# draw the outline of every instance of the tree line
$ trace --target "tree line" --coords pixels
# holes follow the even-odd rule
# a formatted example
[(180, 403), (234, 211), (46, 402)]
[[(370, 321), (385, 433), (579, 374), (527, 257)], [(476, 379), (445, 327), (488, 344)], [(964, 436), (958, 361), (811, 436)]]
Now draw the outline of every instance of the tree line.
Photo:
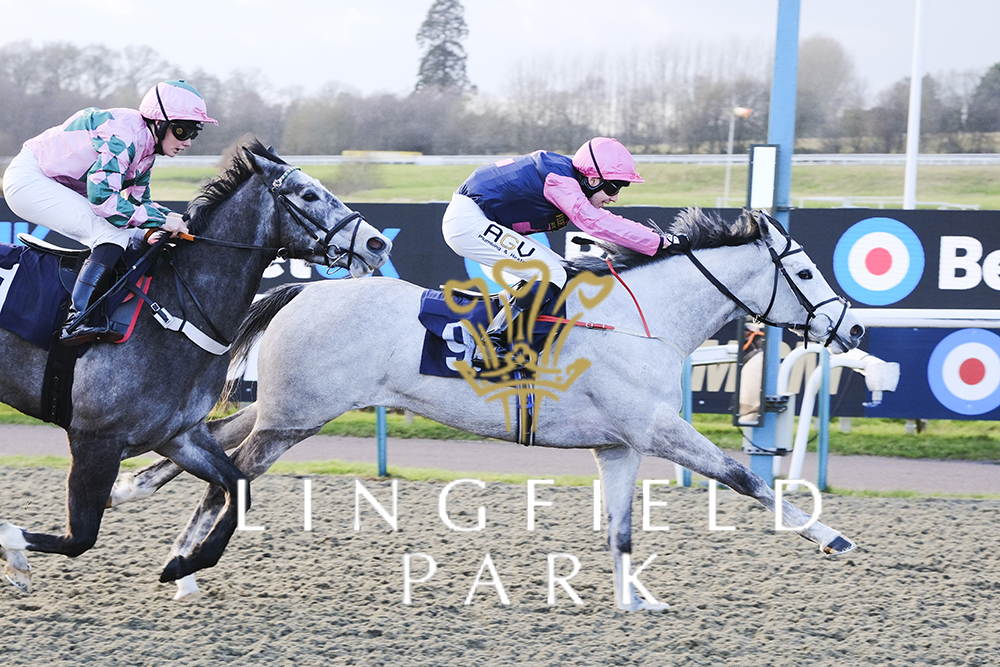
[[(515, 63), (500, 96), (482, 95), (465, 77), (465, 69), (448, 71), (458, 86), (436, 85), (422, 62), (418, 84), (409, 94), (361, 94), (333, 83), (312, 94), (276, 89), (257, 73), (237, 71), (224, 78), (202, 70), (183, 72), (148, 47), (75, 46), (67, 43), (32, 44), (24, 41), (0, 47), (0, 157), (16, 154), (22, 142), (86, 107), (135, 107), (148, 87), (167, 78), (186, 78), (198, 87), (221, 126), (206, 129), (192, 147), (191, 154), (220, 154), (244, 133), (252, 133), (284, 154), (338, 154), (346, 150), (418, 151), (425, 154), (515, 154), (542, 148), (568, 153), (595, 135), (611, 135), (639, 153), (725, 153), (733, 106), (753, 108), (753, 114), (736, 122), (735, 152), (745, 152), (747, 144), (765, 142), (772, 61), (757, 43), (658, 46), (623, 60), (597, 54), (589, 59)], [(910, 82), (905, 78), (874, 95), (874, 104), (865, 105), (863, 83), (846, 51), (835, 40), (816, 36), (800, 45), (796, 135), (798, 152), (904, 152)], [(921, 152), (1000, 152), (1000, 62), (987, 71), (928, 75), (923, 80)], [(429, 27), (423, 37), (429, 41), (435, 34)], [(445, 62), (438, 48), (433, 57)]]

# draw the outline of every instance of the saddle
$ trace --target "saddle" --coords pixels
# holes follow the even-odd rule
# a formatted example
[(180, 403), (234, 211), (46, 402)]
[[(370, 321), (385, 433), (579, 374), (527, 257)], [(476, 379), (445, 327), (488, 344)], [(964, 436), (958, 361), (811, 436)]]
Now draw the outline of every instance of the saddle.
[[(483, 296), (479, 291), (451, 289), (451, 303), (443, 290), (426, 290), (421, 296), (418, 319), (426, 329), (420, 367), (421, 374), (443, 377), (462, 377), (454, 363), (461, 360), (471, 365), (477, 345), (491, 345), (489, 340), (482, 340), (494, 314), (501, 311), (507, 296), (503, 291)], [(547, 334), (554, 326), (551, 322), (537, 321), (533, 327), (530, 341), (525, 341), (536, 354), (542, 354)], [(550, 310), (547, 306), (540, 314), (565, 317), (565, 304), (557, 310)], [(483, 374), (484, 379), (492, 376)]]
[[(131, 334), (138, 316), (141, 300), (136, 297), (136, 292), (147, 293), (151, 278), (152, 260), (148, 259), (140, 266), (134, 266), (146, 250), (129, 248), (116, 268), (114, 285), (116, 285), (130, 270), (135, 278), (128, 283), (109, 290), (95, 299), (94, 305), (105, 309), (112, 328), (124, 335), (117, 344), (126, 342)], [(50, 349), (54, 340), (51, 334), (64, 324), (69, 297), (84, 261), (90, 253), (89, 249), (73, 249), (55, 245), (25, 233), (20, 233), (17, 238), (27, 250), (58, 258), (58, 282), (49, 280), (44, 273), (35, 278), (44, 282), (34, 287), (40, 293), (51, 291), (59, 296), (60, 305), (54, 326), (36, 340), (28, 339), (45, 349)], [(33, 309), (22, 316), (35, 318), (42, 314)]]
[[(555, 325), (551, 322), (537, 321), (533, 327), (529, 341), (521, 340), (514, 343), (526, 343), (534, 353), (534, 359), (525, 359), (525, 363), (507, 360), (506, 364), (476, 372), (472, 366), (473, 355), (478, 345), (492, 345), (485, 333), (493, 318), (493, 314), (501, 311), (508, 295), (502, 292), (484, 296), (481, 292), (458, 289), (450, 289), (450, 299), (443, 290), (426, 290), (421, 296), (418, 318), (426, 329), (419, 369), (420, 374), (463, 379), (476, 385), (475, 391), (486, 400), (500, 400), (513, 399), (514, 432), (517, 442), (524, 445), (534, 445), (535, 395), (537, 382), (543, 387), (549, 383), (536, 377), (539, 371), (547, 372), (551, 369), (539, 368), (534, 362), (543, 356), (548, 333)], [(546, 307), (541, 314), (565, 317), (565, 304), (555, 312)], [(461, 370), (456, 366), (459, 361), (465, 362)]]
[[(21, 232), (17, 238), (23, 245), (0, 244), (0, 326), (48, 352), (48, 356), (42, 389), (43, 419), (67, 428), (72, 416), (71, 395), (74, 369), (77, 358), (89, 349), (89, 345), (70, 348), (59, 344), (59, 333), (67, 314), (72, 288), (90, 249), (72, 249), (58, 246)], [(100, 297), (113, 327), (123, 334), (122, 343), (127, 341), (134, 327), (142, 301), (136, 295), (148, 291), (153, 261), (150, 257), (132, 273), (135, 278)], [(132, 250), (125, 253), (118, 275), (123, 277), (142, 255), (143, 250)]]

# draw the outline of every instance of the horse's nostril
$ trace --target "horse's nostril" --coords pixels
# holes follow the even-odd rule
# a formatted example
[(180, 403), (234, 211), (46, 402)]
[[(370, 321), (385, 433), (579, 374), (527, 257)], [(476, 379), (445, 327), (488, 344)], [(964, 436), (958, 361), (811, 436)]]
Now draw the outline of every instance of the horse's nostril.
[(384, 249), (386, 246), (385, 242), (380, 239), (372, 237), (368, 240), (366, 246), (367, 244), (368, 249), (374, 252), (378, 252)]
[(864, 333), (864, 328), (861, 324), (857, 324), (851, 327), (850, 333), (853, 338), (860, 338)]

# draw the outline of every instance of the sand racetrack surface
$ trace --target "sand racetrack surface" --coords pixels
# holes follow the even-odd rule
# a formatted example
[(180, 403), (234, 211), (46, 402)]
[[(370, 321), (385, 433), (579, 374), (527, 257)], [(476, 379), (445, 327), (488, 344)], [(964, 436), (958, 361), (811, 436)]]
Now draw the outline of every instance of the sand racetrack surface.
[[(654, 596), (672, 606), (666, 612), (621, 612), (614, 607), (609, 558), (602, 533), (592, 531), (593, 493), (588, 487), (539, 487), (535, 496), (553, 504), (537, 508), (536, 530), (526, 530), (527, 487), (500, 483), (457, 486), (447, 500), (450, 519), (459, 526), (474, 526), (479, 506), (486, 507), (486, 528), (476, 532), (455, 532), (438, 517), (438, 500), (445, 483), (398, 481), (398, 531), (393, 532), (366, 500), (360, 502), (360, 530), (355, 532), (355, 477), (268, 475), (255, 482), (247, 524), (267, 530), (237, 533), (220, 565), (198, 575), (204, 598), (188, 604), (171, 600), (175, 586), (156, 581), (171, 544), (202, 491), (202, 484), (184, 475), (151, 499), (107, 512), (97, 546), (74, 560), (60, 555), (28, 554), (34, 570), (35, 593), (26, 596), (5, 583), (0, 590), (0, 662), (4, 665), (516, 665), (995, 665), (1000, 659), (999, 500), (823, 497), (822, 520), (858, 542), (858, 550), (834, 560), (794, 534), (774, 532), (773, 517), (751, 500), (720, 490), (717, 525), (737, 527), (728, 533), (708, 531), (708, 492), (703, 488), (654, 488), (651, 524), (669, 526), (669, 531), (642, 531), (641, 494), (636, 493), (634, 564), (658, 554), (637, 578)], [(39, 468), (0, 468), (0, 518), (33, 530), (63, 532), (65, 471)], [(582, 569), (568, 582), (584, 603), (578, 607), (559, 586), (555, 606), (547, 604), (547, 557), (552, 552), (578, 557)], [(403, 605), (403, 555), (425, 553), (438, 564), (433, 578), (412, 586), (412, 605)], [(487, 568), (468, 605), (464, 604), (488, 553), (510, 602), (505, 606)], [(392, 509), (390, 481), (360, 480), (387, 509)], [(312, 481), (312, 532), (303, 531), (305, 479)], [(414, 579), (427, 574), (427, 559), (412, 559)], [(567, 557), (556, 561), (557, 576), (569, 575), (572, 563)], [(804, 493), (792, 501), (811, 512), (813, 500)]]

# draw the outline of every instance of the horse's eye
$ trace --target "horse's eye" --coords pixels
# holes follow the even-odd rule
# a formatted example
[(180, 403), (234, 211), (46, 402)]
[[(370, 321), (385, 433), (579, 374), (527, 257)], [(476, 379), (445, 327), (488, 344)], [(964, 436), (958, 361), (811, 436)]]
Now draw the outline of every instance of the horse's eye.
[(797, 273), (798, 277), (803, 280), (809, 280), (813, 278), (811, 270), (807, 269), (803, 269)]
[(303, 199), (308, 202), (313, 202), (318, 200), (319, 198), (317, 194), (311, 191), (303, 194)]

